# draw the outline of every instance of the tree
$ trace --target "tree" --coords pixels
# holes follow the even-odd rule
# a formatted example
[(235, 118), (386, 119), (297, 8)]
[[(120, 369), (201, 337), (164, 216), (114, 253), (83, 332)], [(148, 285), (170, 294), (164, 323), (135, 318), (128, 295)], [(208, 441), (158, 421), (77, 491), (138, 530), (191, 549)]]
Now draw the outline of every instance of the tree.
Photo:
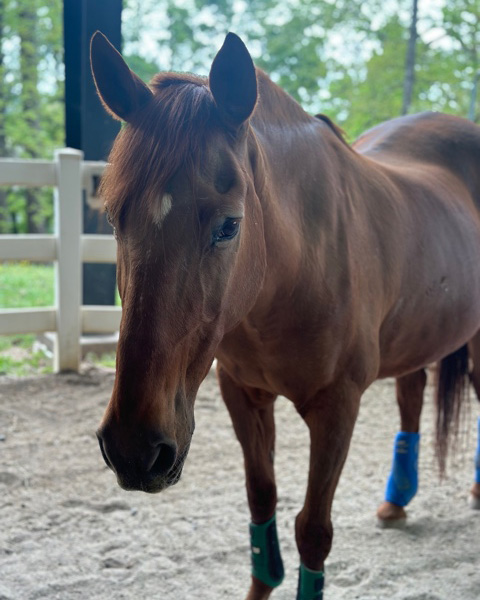
[(480, 71), (477, 71), (476, 75), (475, 75), (472, 87), (468, 114), (468, 118), (473, 121), (476, 121), (478, 117), (476, 110), (476, 107), (478, 95), (478, 87), (480, 79)]
[(418, 0), (413, 0), (412, 5), (412, 12), (406, 56), (403, 94), (402, 109), (401, 114), (404, 115), (408, 113), (412, 102), (413, 90), (415, 78), (415, 59), (417, 39), (418, 35), (417, 30), (418, 8)]
[(464, 99), (458, 102), (464, 115), (470, 114), (471, 120), (477, 120), (480, 116), (475, 109), (477, 84), (480, 70), (480, 3), (476, 0), (448, 0), (443, 10), (443, 21), (442, 25), (447, 35), (455, 43), (456, 67), (453, 73), (461, 89), (465, 91)]
[(402, 108), (402, 84), (404, 69), (404, 60), (406, 49), (406, 29), (397, 14), (389, 19), (387, 23), (376, 31), (376, 43), (370, 57), (363, 65), (361, 69), (347, 69), (342, 77), (331, 84), (332, 96), (345, 99), (344, 103), (337, 109), (333, 105), (333, 115), (351, 136), (355, 137), (365, 130), (383, 121), (400, 115)]
[[(5, 123), (7, 100), (7, 92), (5, 82), (5, 71), (3, 45), (5, 22), (4, 18), (5, 12), (5, 0), (0, 0), (0, 156), (7, 156), (7, 144), (5, 127)], [(8, 220), (7, 197), (6, 190), (0, 187), (0, 233), (4, 233), (8, 231)]]
[[(23, 119), (23, 125), (28, 132), (23, 141), (23, 155), (29, 158), (38, 158), (41, 152), (39, 141), (39, 135), (40, 129), (38, 109), (40, 102), (40, 96), (38, 88), (38, 80), (37, 29), (30, 26), (36, 19), (36, 10), (35, 3), (23, 3), (19, 8), (17, 29), (20, 40), (20, 72), (21, 90), (20, 102)], [(38, 190), (26, 189), (25, 193), (26, 228), (29, 233), (42, 233), (46, 230), (40, 218), (42, 212)]]
[[(42, 0), (30, 0), (26, 2), (18, 0), (0, 0), (0, 20), (2, 27), (0, 68), (5, 76), (1, 77), (0, 112), (1, 119), (0, 132), (4, 135), (2, 156), (33, 158), (52, 158), (53, 150), (63, 145), (63, 101), (61, 0), (52, 0), (47, 4)], [(45, 190), (16, 190), (4, 190), (4, 205), (3, 218), (0, 222), (1, 231), (22, 232), (37, 232), (52, 229), (52, 193)], [(9, 49), (8, 54), (3, 51), (7, 43)]]
[[(359, 39), (368, 36), (370, 17), (363, 9), (365, 3), (358, 0), (338, 0), (333, 3), (314, 0), (288, 0), (280, 4), (271, 0), (252, 0), (236, 4), (228, 0), (197, 0), (179, 5), (171, 0), (153, 1), (130, 0), (126, 3), (124, 37), (127, 62), (142, 54), (141, 30), (145, 33), (150, 24), (161, 22), (164, 29), (151, 27), (149, 39), (158, 40), (157, 64), (160, 70), (192, 71), (207, 75), (212, 55), (222, 42), (226, 31), (232, 30), (239, 34), (248, 44), (256, 64), (266, 70), (274, 80), (312, 112), (320, 110), (321, 104), (319, 90), (327, 93), (329, 82), (328, 71), (339, 69), (337, 61), (328, 56), (327, 47), (331, 35), (343, 36), (344, 53), (358, 59), (357, 47)], [(370, 0), (370, 4), (376, 7), (379, 0)], [(151, 65), (152, 55), (151, 49), (147, 60)]]

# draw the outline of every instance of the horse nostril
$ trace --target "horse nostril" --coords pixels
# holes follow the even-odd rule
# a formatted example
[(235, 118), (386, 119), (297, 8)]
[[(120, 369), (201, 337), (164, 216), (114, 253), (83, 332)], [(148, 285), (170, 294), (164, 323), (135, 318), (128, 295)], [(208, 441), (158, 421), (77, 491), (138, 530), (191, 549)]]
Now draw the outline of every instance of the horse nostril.
[(107, 466), (112, 470), (114, 470), (112, 464), (107, 455), (105, 450), (103, 441), (101, 436), (99, 432), (96, 433), (100, 448), (102, 456)]
[(131, 487), (135, 489), (140, 486), (139, 482), (146, 476), (148, 480), (165, 477), (171, 471), (177, 460), (177, 446), (171, 439), (158, 432), (143, 433), (142, 435), (130, 440), (119, 435), (119, 432), (107, 427), (101, 427), (97, 432), (97, 436), (101, 453), (106, 464), (113, 472)]
[(161, 442), (155, 446), (148, 463), (145, 469), (153, 475), (163, 475), (168, 473), (175, 463), (177, 455), (177, 448), (175, 444), (167, 442)]

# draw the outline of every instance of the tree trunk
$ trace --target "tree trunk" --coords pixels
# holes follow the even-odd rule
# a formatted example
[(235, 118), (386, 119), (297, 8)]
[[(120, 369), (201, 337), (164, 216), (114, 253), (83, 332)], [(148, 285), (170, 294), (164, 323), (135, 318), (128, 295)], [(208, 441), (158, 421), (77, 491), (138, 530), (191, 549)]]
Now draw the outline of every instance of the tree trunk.
[(402, 115), (406, 115), (409, 111), (412, 101), (415, 77), (416, 43), (418, 35), (417, 32), (418, 8), (418, 0), (413, 0), (412, 7), (412, 15), (409, 33), (409, 37), (406, 56), (405, 67), (405, 71), (403, 91)]
[[(6, 98), (7, 98), (5, 82), (5, 70), (3, 49), (2, 45), (4, 34), (5, 0), (0, 0), (0, 158), (7, 157), (7, 150), (5, 126), (6, 104)], [(0, 233), (10, 233), (10, 228), (8, 221), (7, 193), (3, 186), (0, 190)]]
[[(29, 139), (24, 142), (24, 153), (29, 158), (38, 158), (39, 154), (38, 133), (40, 127), (38, 116), (40, 100), (38, 89), (38, 74), (37, 67), (38, 63), (36, 39), (36, 25), (37, 21), (36, 2), (24, 3), (18, 14), (19, 24), (18, 31), (20, 39), (20, 64), (22, 91), (21, 99), (24, 119), (30, 133)], [(27, 190), (25, 194), (26, 202), (26, 220), (28, 233), (44, 233), (42, 221), (39, 215), (41, 207), (37, 190)]]

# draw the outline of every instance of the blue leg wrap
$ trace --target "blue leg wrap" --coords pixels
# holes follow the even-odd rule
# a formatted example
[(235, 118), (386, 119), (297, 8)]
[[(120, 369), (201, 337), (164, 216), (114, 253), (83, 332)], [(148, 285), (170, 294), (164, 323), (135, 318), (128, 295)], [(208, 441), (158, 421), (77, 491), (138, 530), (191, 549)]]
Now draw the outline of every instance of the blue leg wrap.
[(475, 459), (475, 483), (476, 483), (480, 484), (480, 417), (478, 417), (478, 437), (476, 454)]
[(273, 588), (278, 586), (282, 583), (284, 576), (284, 569), (280, 551), (276, 525), (276, 514), (265, 523), (260, 525), (250, 524), (251, 555), (252, 575), (267, 585)]
[(298, 588), (296, 600), (323, 600), (324, 578), (324, 571), (313, 571), (301, 564), (300, 566), (299, 573)]
[(417, 492), (418, 484), (418, 459), (420, 434), (416, 433), (398, 432), (395, 439), (392, 468), (387, 484), (385, 494), (385, 500), (402, 507), (407, 505)]

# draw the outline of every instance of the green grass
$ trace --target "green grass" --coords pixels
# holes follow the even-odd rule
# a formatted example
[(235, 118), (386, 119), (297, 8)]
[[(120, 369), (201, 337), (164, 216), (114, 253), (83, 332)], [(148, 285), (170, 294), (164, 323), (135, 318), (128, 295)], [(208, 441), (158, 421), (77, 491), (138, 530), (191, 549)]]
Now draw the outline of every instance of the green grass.
[(54, 303), (54, 269), (52, 265), (36, 265), (26, 262), (10, 263), (0, 264), (0, 308), (18, 308), (52, 306)]
[[(38, 265), (24, 261), (15, 263), (0, 263), (0, 308), (24, 308), (50, 306), (54, 306), (54, 265)], [(4, 336), (0, 335), (0, 374), (19, 376), (35, 375), (52, 371), (52, 360), (41, 351), (35, 349), (36, 335), (24, 335)], [(100, 357), (90, 353), (86, 358), (87, 361), (109, 367), (115, 365), (115, 354), (107, 354)], [(117, 304), (119, 304), (118, 293), (117, 294)]]
[(0, 375), (28, 376), (52, 372), (52, 363), (51, 359), (39, 350), (34, 350), (35, 336), (31, 335), (19, 335), (17, 336), (0, 336)]
[[(0, 264), (0, 308), (21, 308), (50, 306), (54, 304), (54, 271), (52, 265), (36, 265), (26, 262)], [(0, 336), (0, 374), (23, 376), (51, 372), (52, 368), (51, 360), (40, 351), (34, 351), (35, 335), (15, 335), (13, 336)]]

